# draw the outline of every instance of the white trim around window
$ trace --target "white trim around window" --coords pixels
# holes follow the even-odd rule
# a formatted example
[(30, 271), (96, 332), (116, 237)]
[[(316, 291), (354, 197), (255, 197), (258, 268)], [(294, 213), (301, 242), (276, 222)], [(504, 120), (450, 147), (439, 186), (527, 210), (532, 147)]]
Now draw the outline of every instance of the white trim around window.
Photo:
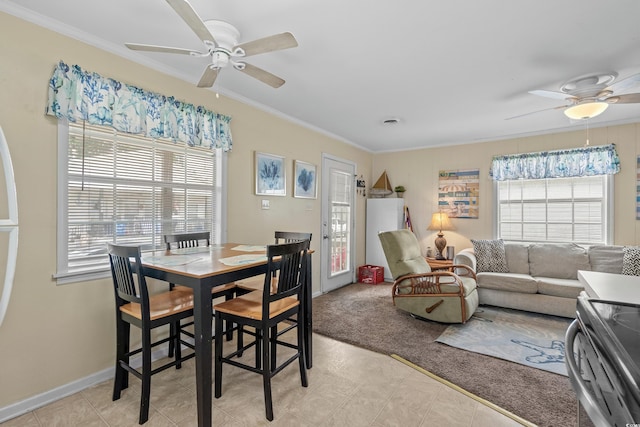
[(122, 133), (106, 127), (75, 125), (60, 119), (58, 127), (57, 271), (53, 276), (57, 284), (61, 284), (99, 279), (110, 275), (106, 253), (106, 242), (141, 245), (143, 251), (163, 248), (162, 234), (210, 231), (212, 245), (226, 240), (226, 154), (219, 149), (213, 150)]

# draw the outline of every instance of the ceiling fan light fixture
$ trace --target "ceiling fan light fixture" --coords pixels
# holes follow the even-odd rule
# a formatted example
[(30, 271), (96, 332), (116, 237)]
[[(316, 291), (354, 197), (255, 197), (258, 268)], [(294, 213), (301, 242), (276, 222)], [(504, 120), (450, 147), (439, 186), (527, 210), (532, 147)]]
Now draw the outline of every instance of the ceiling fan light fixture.
[(584, 119), (596, 117), (602, 113), (608, 108), (609, 104), (605, 102), (586, 102), (588, 103), (583, 103), (572, 106), (564, 110), (564, 114), (571, 119), (579, 120)]

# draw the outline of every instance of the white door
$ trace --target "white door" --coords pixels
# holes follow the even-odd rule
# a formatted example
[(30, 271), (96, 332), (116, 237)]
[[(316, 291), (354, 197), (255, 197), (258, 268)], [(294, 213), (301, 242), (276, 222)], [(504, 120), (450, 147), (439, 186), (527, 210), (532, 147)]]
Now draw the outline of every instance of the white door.
[(354, 188), (355, 164), (323, 153), (322, 168), (322, 228), (321, 277), (321, 289), (324, 293), (353, 282), (354, 274), (354, 235), (353, 231), (354, 213)]

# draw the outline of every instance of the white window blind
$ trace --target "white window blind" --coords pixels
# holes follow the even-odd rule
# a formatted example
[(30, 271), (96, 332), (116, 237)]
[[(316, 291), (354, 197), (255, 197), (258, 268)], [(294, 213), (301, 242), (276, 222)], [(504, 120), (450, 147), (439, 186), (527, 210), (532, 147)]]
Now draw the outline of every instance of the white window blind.
[(208, 149), (118, 132), (106, 127), (69, 123), (59, 125), (68, 131), (61, 137), (60, 160), (60, 215), (58, 251), (58, 279), (89, 271), (108, 270), (106, 242), (141, 245), (142, 251), (163, 248), (163, 234), (210, 231), (212, 243), (220, 242), (221, 208), (220, 204), (221, 152)]
[(612, 192), (610, 175), (605, 175), (583, 177), (496, 181), (497, 191), (497, 221), (498, 237), (505, 240), (524, 241), (573, 242), (583, 244), (610, 243), (610, 221), (612, 214), (608, 201)]

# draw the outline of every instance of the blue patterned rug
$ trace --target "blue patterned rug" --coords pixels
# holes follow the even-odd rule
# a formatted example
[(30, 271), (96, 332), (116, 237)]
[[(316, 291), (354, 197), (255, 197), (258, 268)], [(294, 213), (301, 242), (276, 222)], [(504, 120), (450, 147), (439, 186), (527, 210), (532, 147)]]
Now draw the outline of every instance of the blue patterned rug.
[(572, 319), (525, 312), (523, 311), (481, 306), (467, 323), (451, 325), (440, 335), (436, 341), (454, 347), (503, 359), (566, 376), (564, 335)]

